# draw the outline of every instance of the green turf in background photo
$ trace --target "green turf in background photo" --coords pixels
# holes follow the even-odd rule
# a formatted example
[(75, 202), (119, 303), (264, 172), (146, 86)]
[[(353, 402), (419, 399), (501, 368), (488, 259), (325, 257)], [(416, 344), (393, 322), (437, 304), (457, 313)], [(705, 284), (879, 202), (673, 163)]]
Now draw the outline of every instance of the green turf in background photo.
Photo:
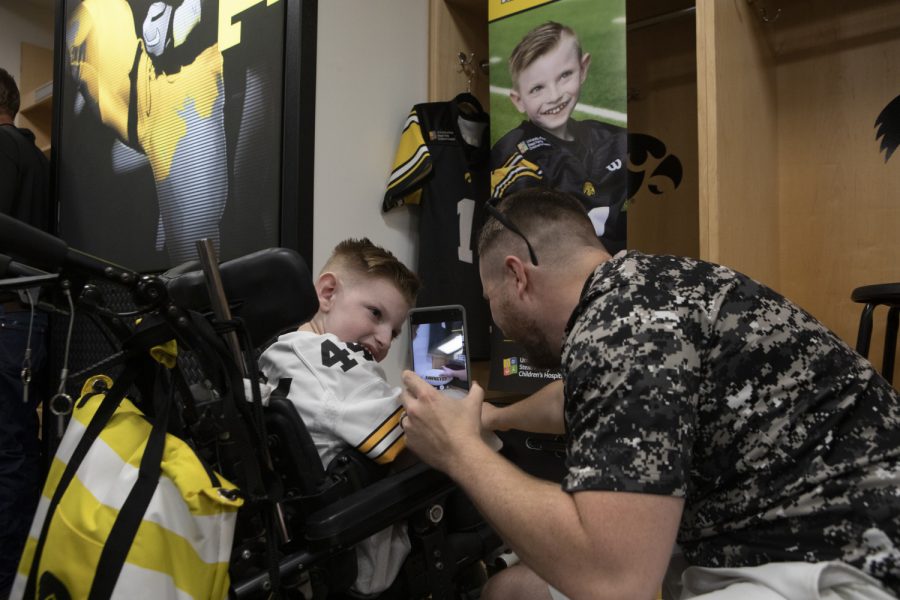
[[(579, 103), (626, 113), (626, 45), (625, 0), (557, 0), (548, 4), (489, 23), (490, 79), (491, 146), (507, 132), (517, 126), (526, 117), (515, 109), (506, 93), (496, 93), (496, 88), (508, 89), (512, 86), (507, 64), (510, 54), (524, 35), (533, 28), (548, 21), (556, 21), (573, 29), (580, 40), (583, 51), (591, 54), (592, 58), (587, 78), (582, 89)], [(606, 120), (575, 110), (572, 117), (578, 120), (587, 119)], [(624, 126), (623, 121), (609, 120), (613, 124)]]

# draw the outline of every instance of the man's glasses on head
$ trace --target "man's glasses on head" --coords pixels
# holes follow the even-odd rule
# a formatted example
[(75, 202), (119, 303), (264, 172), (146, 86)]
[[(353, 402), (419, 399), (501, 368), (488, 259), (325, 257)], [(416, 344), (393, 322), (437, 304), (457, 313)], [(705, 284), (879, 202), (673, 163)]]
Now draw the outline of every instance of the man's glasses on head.
[(500, 223), (509, 230), (522, 238), (526, 245), (528, 250), (530, 259), (534, 266), (538, 266), (538, 261), (535, 253), (529, 241), (519, 228), (515, 225), (502, 213), (499, 210), (489, 203), (485, 203), (485, 207), (489, 215)]

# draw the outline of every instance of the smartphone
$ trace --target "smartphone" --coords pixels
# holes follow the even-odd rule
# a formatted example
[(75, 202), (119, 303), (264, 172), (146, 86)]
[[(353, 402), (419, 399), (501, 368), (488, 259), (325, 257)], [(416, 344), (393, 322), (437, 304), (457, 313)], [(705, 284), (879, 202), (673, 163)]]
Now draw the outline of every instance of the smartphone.
[(410, 311), (409, 316), (411, 367), (420, 377), (436, 388), (452, 395), (456, 390), (463, 395), (468, 391), (470, 383), (470, 368), (465, 310), (460, 304), (440, 306), (415, 308)]

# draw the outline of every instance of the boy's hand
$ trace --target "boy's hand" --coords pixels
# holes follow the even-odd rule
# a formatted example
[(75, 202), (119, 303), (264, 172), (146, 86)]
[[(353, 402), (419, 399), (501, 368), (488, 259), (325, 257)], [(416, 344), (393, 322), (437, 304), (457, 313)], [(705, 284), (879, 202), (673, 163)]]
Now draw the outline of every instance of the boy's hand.
[(462, 399), (451, 398), (442, 394), (411, 371), (403, 371), (402, 379), (406, 389), (400, 397), (407, 413), (401, 420), (407, 439), (407, 447), (418, 455), (420, 459), (434, 467), (449, 474), (462, 451), (474, 445), (483, 444), (481, 433), (481, 415), (484, 393), (478, 383), (473, 383), (469, 393)]
[(488, 431), (506, 431), (510, 429), (502, 424), (502, 409), (486, 401), (482, 403), (481, 418), (483, 428)]

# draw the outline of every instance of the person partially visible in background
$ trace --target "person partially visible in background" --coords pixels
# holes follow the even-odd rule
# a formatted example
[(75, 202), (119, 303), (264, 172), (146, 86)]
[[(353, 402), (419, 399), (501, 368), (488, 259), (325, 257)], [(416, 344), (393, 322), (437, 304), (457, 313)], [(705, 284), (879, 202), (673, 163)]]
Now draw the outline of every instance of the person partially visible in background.
[[(33, 308), (37, 291), (17, 292), (0, 290), (0, 599), (5, 599), (8, 595), (39, 497), (43, 477), (42, 473), (38, 418), (36, 410), (40, 399), (35, 390), (46, 356), (45, 339), (47, 328), (47, 315)], [(35, 143), (35, 135), (27, 129), (16, 127), (14, 121), (20, 105), (20, 94), (14, 78), (4, 69), (0, 67), (0, 212), (48, 232), (53, 228), (49, 189), (49, 162)]]

